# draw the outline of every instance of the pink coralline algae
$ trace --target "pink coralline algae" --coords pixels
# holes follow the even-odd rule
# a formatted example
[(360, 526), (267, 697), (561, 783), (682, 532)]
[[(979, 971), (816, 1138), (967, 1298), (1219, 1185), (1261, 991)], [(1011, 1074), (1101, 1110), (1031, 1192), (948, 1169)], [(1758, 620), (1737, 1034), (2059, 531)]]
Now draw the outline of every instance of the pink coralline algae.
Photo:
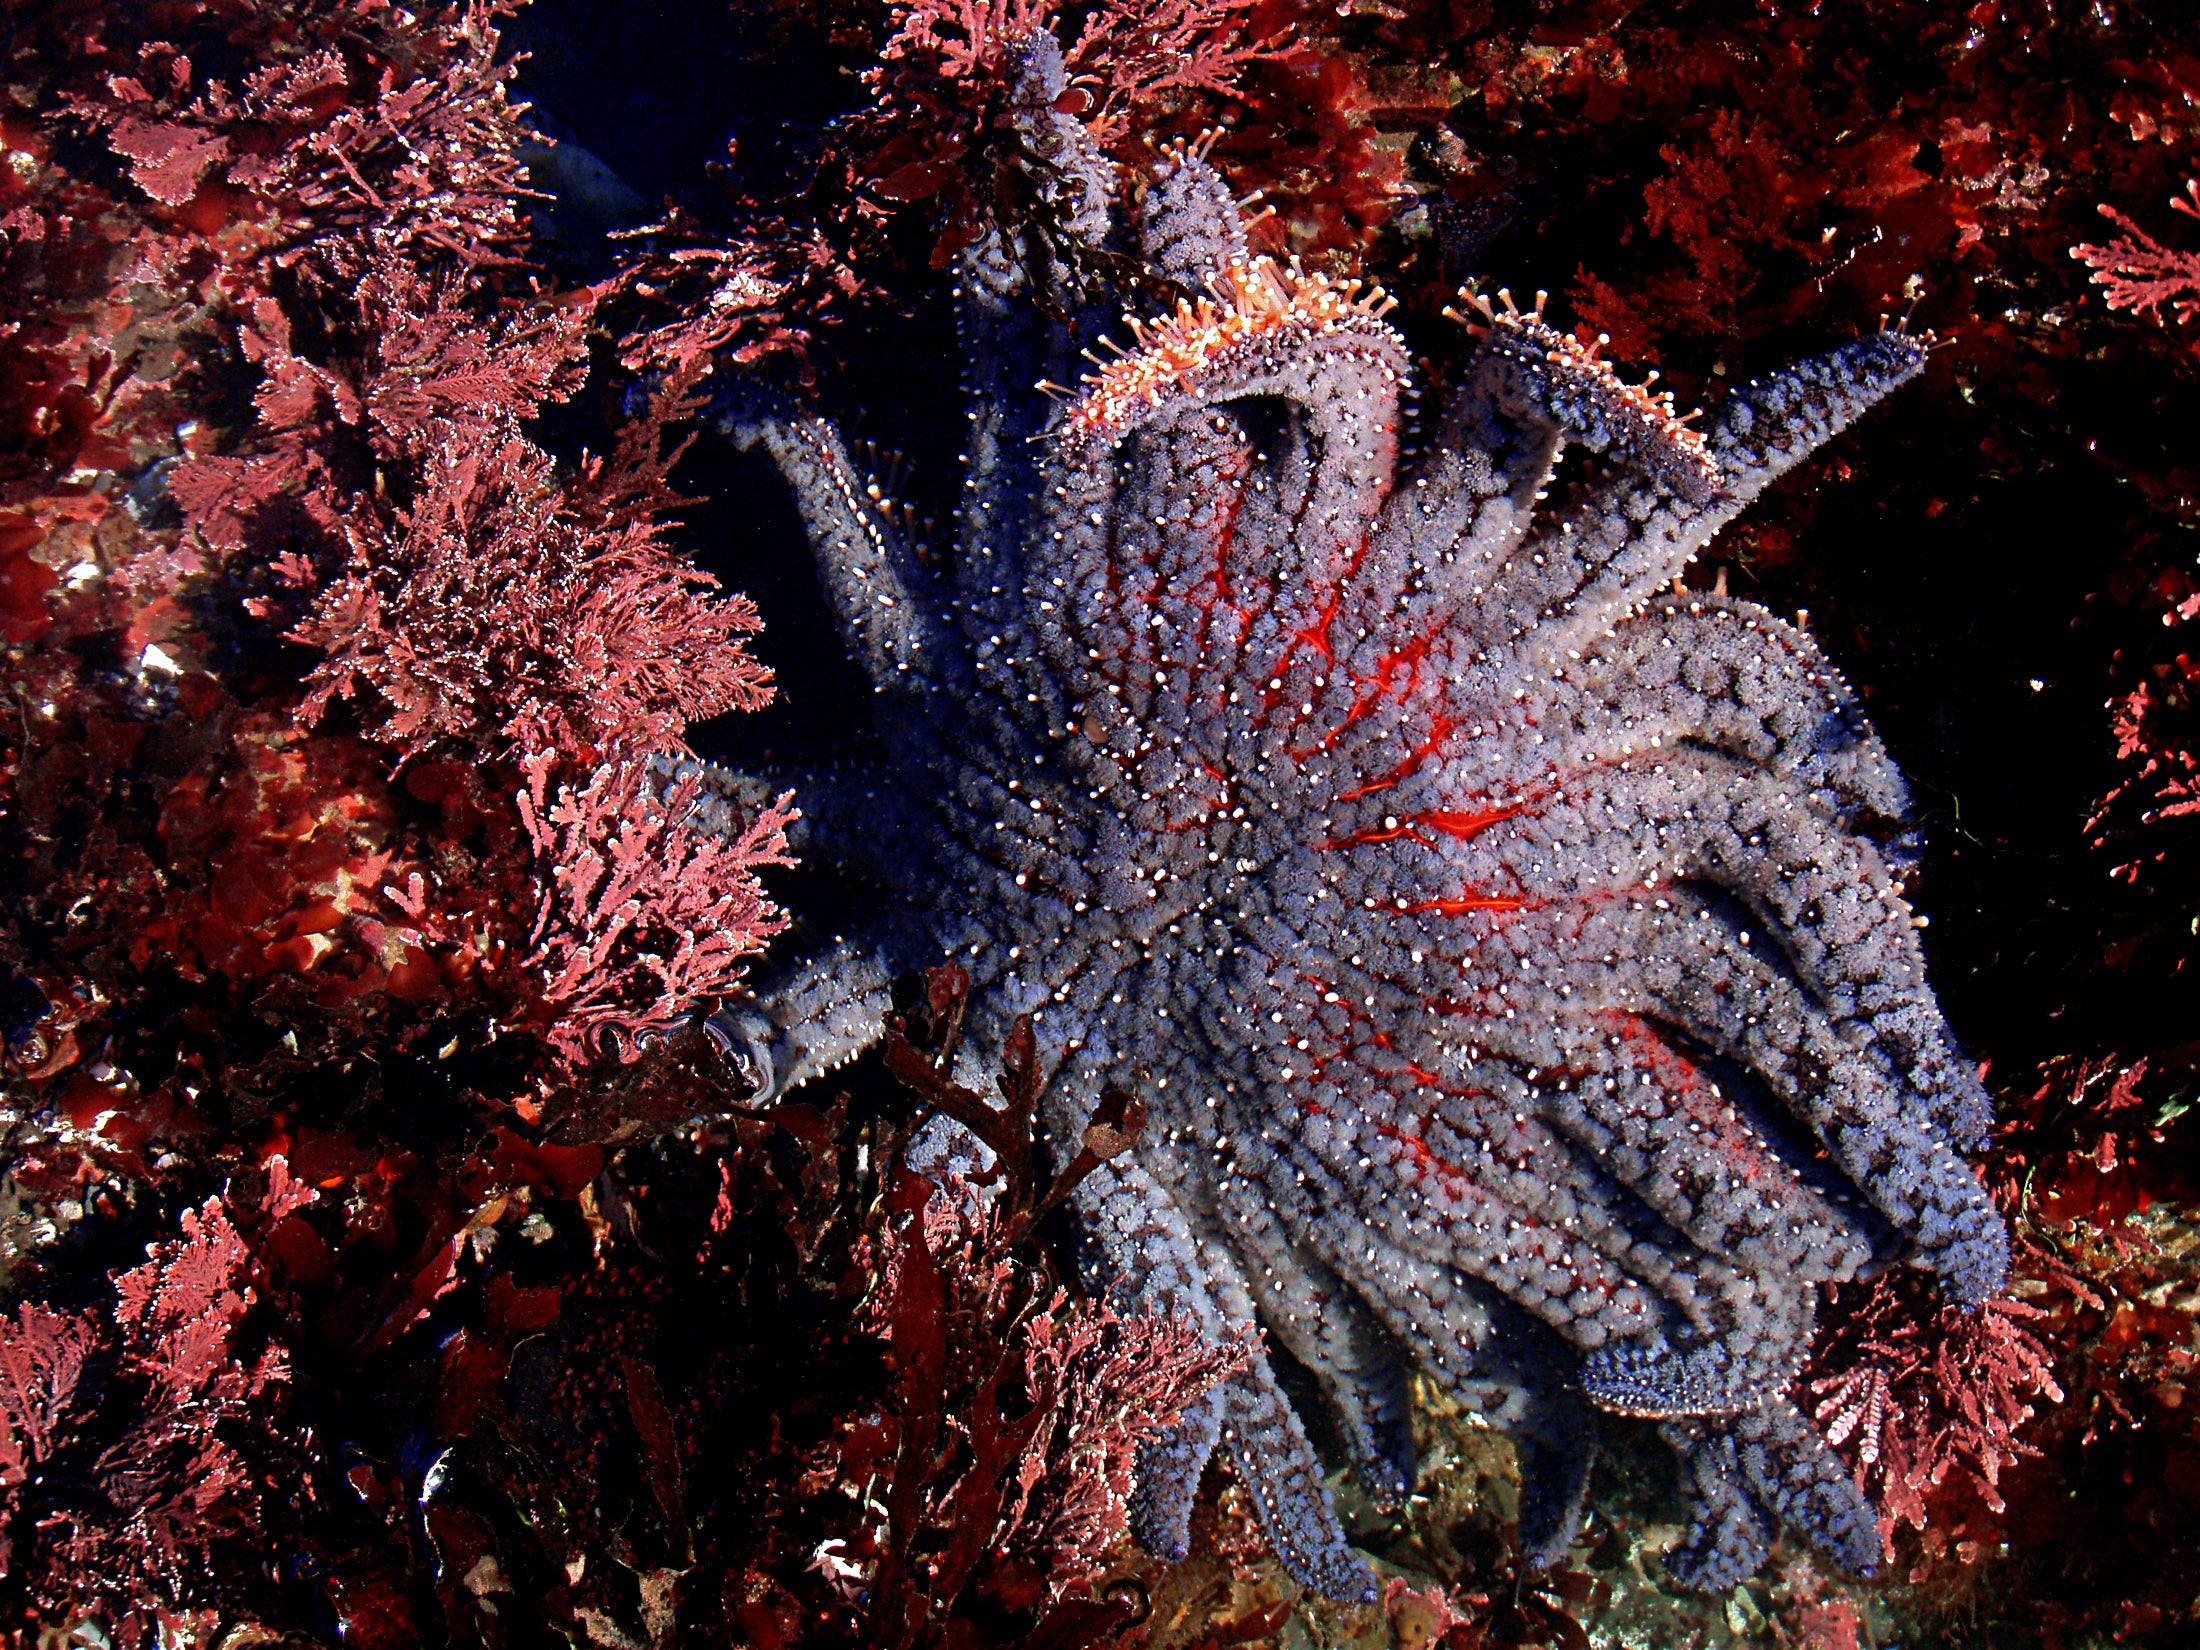
[[(2088, 265), (2110, 308), (2161, 318), (2166, 307), (2182, 322), (2200, 314), (2200, 251), (2165, 246), (2120, 209), (2103, 203), (2099, 211), (2125, 233), (2107, 244), (2084, 243), (2071, 248), (2072, 256)], [(2172, 199), (2171, 207), (2189, 217), (2200, 218), (2200, 180), (2188, 180), (2184, 196)]]
[[(1928, 989), (1912, 915), (1872, 832), (1902, 814), (1905, 790), (1850, 691), (1807, 635), (1748, 602), (1676, 590), (1675, 574), (1759, 492), (1925, 365), (1919, 340), (1888, 330), (1735, 390), (1699, 435), (1536, 314), (1485, 305), (1478, 349), (1427, 408), (1379, 293), (1250, 258), (1236, 202), (1203, 159), (1171, 151), (1128, 190), (1079, 125), (1051, 41), (1021, 48), (1010, 99), (1048, 211), (1049, 238), (978, 240), (959, 270), (970, 409), (959, 539), (943, 571), (911, 554), (829, 426), (813, 417), (746, 417), (793, 485), (851, 649), (874, 677), (887, 767), (800, 776), (811, 853), (878, 882), (876, 913), (717, 1019), (773, 1089), (827, 1070), (879, 1036), (894, 975), (948, 953), (973, 975), (972, 1042), (984, 1059), (1024, 1012), (1059, 1058), (1042, 1110), (1064, 1152), (1108, 1083), (1134, 1076), (1151, 1117), (1136, 1146), (1079, 1185), (1095, 1272), (1122, 1307), (1187, 1314), (1219, 1340), (1257, 1323), (1322, 1381), (1372, 1489), (1394, 1499), (1412, 1485), (1407, 1370), (1417, 1364), (1521, 1443), (1524, 1553), (1548, 1564), (1572, 1541), (1602, 1413), (1655, 1420), (1679, 1457), (1692, 1525), (1667, 1562), (1686, 1584), (1720, 1590), (1751, 1573), (1783, 1524), (1861, 1572), (1880, 1556), (1876, 1514), (1791, 1391), (1811, 1343), (1820, 1286), (1906, 1260), (1967, 1306), (1993, 1298), (2007, 1271), (2007, 1233), (1961, 1153), (1983, 1143), (1990, 1106)], [(1132, 1528), (1150, 1549), (1180, 1554), (1201, 1470), (1218, 1448), (1233, 1459), (1285, 1564), (1329, 1596), (1371, 1598), (1300, 1420), (1260, 1359), (1143, 1453)], [(1043, 394), (1114, 321), (1068, 243), (1131, 246), (1160, 284), (1205, 296), (1133, 322), (1134, 339), (1063, 405)], [(1567, 446), (1603, 453), (1602, 466), (1545, 502)]]
[(667, 788), (651, 766), (630, 761), (605, 764), (584, 785), (547, 795), (554, 759), (537, 754), (526, 761), (527, 788), (519, 794), (520, 818), (545, 872), (524, 966), (540, 979), (551, 1046), (582, 1062), (605, 1040), (631, 1060), (637, 1037), (670, 1029), (697, 998), (712, 996), (740, 977), (744, 960), (757, 943), (781, 931), (786, 921), (766, 901), (753, 869), (786, 863), (784, 831), (795, 815), (785, 794), (728, 835), (713, 834), (690, 826), (702, 785), (692, 773)]
[[(47, 1609), (105, 1603), (134, 1631), (149, 1627), (146, 1592), (173, 1603), (189, 1596), (211, 1550), (251, 1540), (268, 1510), (262, 1470), (254, 1463), (278, 1436), (271, 1414), (290, 1380), (281, 1348), (241, 1344), (255, 1295), (253, 1255), (218, 1197), (182, 1214), (182, 1237), (151, 1245), (146, 1263), (113, 1276), (115, 1300), (105, 1309), (59, 1311), (29, 1302), (0, 1317), (0, 1570), (14, 1604), (25, 1594)], [(290, 1182), (279, 1158), (263, 1217), (279, 1218), (313, 1195)]]
[(1968, 1493), (1996, 1513), (2005, 1512), (2000, 1483), (2005, 1468), (2041, 1452), (2022, 1435), (2038, 1404), (2063, 1401), (2047, 1349), (2027, 1325), (2047, 1316), (2041, 1309), (2013, 1299), (1994, 1300), (1973, 1312), (1946, 1306), (1924, 1315), (1905, 1303), (1893, 1276), (1883, 1278), (1813, 1353), (1812, 1410), (1833, 1444), (1848, 1447), (1865, 1482), (1877, 1492), (1889, 1557), (1898, 1523), (1926, 1531), (1933, 1497)]

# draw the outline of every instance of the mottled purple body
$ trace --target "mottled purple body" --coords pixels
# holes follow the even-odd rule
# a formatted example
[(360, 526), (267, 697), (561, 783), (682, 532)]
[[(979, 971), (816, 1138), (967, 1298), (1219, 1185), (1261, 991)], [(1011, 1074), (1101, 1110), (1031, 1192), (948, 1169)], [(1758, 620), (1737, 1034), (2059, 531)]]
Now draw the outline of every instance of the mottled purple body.
[[(1988, 1104), (1929, 993), (1909, 909), (1868, 831), (1902, 811), (1903, 788), (1849, 691), (1806, 635), (1745, 602), (1677, 591), (1675, 574), (1758, 491), (1922, 366), (1922, 345), (1885, 332), (1735, 391), (1693, 447), (1671, 443), (1564, 350), (1524, 363), (1514, 332), (1486, 338), (1439, 405), (1409, 408), (1405, 349), (1366, 301), (1278, 270), (1263, 291), (1148, 331), (1149, 350), (1065, 413), (1030, 386), (1069, 379), (1094, 330), (1046, 324), (1020, 288), (1051, 275), (993, 244), (962, 274), (971, 415), (960, 537), (943, 575), (908, 556), (819, 421), (756, 424), (796, 487), (850, 642), (878, 682), (889, 770), (798, 776), (813, 854), (879, 886), (876, 921), (792, 968), (725, 1020), (784, 1085), (842, 1060), (876, 1036), (893, 973), (952, 956), (974, 974), (978, 1058), (1022, 1010), (1061, 1059), (1048, 1091), (1050, 1130), (1071, 1141), (1104, 1080), (1136, 1087), (1152, 1110), (1144, 1138), (1081, 1193), (1099, 1276), (1127, 1302), (1187, 1312), (1215, 1333), (1254, 1320), (1321, 1379), (1378, 1494), (1411, 1486), (1407, 1371), (1416, 1363), (1522, 1444), (1524, 1549), (1548, 1562), (1573, 1538), (1601, 1412), (1655, 1419), (1681, 1457), (1695, 1522), (1668, 1562), (1689, 1584), (1719, 1589), (1751, 1572), (1782, 1522), (1858, 1570), (1878, 1555), (1874, 1513), (1788, 1391), (1809, 1345), (1819, 1285), (1898, 1258), (1929, 1268), (1963, 1301), (2000, 1288), (2007, 1235), (1961, 1155), (1984, 1136)], [(1228, 1449), (1287, 1565), (1333, 1597), (1365, 1596), (1370, 1574), (1343, 1539), (1302, 1426), (1265, 1363), (1233, 1381), (1142, 1462), (1137, 1530), (1156, 1549), (1180, 1549), (1201, 1467)], [(1176, 156), (1145, 184), (1135, 234), (1151, 266), (1194, 290), (1244, 253), (1235, 207), (1203, 161)], [(1023, 118), (1046, 131), (1071, 227), (1098, 241), (1114, 179), (1049, 100), (1042, 42)], [(1545, 509), (1544, 491), (1569, 440), (1605, 448), (1618, 472)]]

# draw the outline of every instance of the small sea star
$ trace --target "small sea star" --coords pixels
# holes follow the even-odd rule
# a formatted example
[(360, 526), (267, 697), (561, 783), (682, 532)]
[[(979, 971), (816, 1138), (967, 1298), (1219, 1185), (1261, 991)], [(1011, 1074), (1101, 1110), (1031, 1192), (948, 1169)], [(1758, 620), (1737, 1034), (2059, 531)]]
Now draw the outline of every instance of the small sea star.
[[(1863, 1571), (1879, 1553), (1873, 1509), (1787, 1392), (1810, 1342), (1818, 1287), (1898, 1257), (1933, 1270), (1960, 1301), (1993, 1295), (2006, 1272), (2006, 1231), (1959, 1153), (1984, 1137), (1988, 1101), (1949, 1041), (1896, 878), (1862, 827), (1900, 815), (1904, 790), (1851, 693), (1805, 634), (1747, 602), (1679, 589), (1675, 575), (1752, 497), (1924, 365), (1919, 341), (1888, 330), (1734, 391), (1700, 434), (1534, 313), (1476, 302), (1477, 350), (1435, 406), (1409, 406), (1409, 360), (1378, 293), (1249, 257), (1236, 203), (1202, 157), (1173, 153), (1140, 186), (1131, 238), (1151, 274), (1199, 296), (1152, 320), (1063, 407), (1033, 389), (1038, 373), (1066, 379), (1102, 321), (1048, 322), (1028, 287), (1077, 302), (1075, 272), (997, 237), (966, 258), (960, 284), (970, 417), (959, 539), (941, 572), (909, 553), (827, 423), (804, 416), (750, 421), (793, 485), (848, 641), (876, 683), (886, 767), (802, 777), (809, 854), (879, 889), (875, 918), (720, 1017), (775, 1088), (803, 1081), (877, 1038), (896, 973), (953, 956), (973, 973), (976, 1059), (1026, 1010), (1061, 1058), (1048, 1089), (1049, 1133), (1073, 1141), (1104, 1080), (1139, 1084), (1153, 1119), (1137, 1146), (1079, 1193), (1106, 1285), (1130, 1302), (1191, 1313), (1217, 1335), (1255, 1321), (1323, 1382), (1372, 1486), (1395, 1498), (1413, 1481), (1406, 1371), (1416, 1362), (1521, 1444), (1523, 1551), (1549, 1563), (1576, 1531), (1599, 1411), (1656, 1419), (1681, 1458), (1695, 1522), (1667, 1562), (1690, 1585), (1725, 1588), (1759, 1565), (1777, 1520)], [(1283, 1562), (1327, 1595), (1370, 1597), (1298, 1417), (1260, 1361), (1142, 1459), (1135, 1528), (1149, 1548), (1180, 1554), (1201, 1468), (1218, 1446), (1231, 1454)], [(1060, 57), (1043, 38), (1025, 49), (1018, 116), (1070, 243), (1102, 244), (1117, 179), (1057, 104)], [(1544, 492), (1568, 443), (1606, 455), (1555, 509)]]

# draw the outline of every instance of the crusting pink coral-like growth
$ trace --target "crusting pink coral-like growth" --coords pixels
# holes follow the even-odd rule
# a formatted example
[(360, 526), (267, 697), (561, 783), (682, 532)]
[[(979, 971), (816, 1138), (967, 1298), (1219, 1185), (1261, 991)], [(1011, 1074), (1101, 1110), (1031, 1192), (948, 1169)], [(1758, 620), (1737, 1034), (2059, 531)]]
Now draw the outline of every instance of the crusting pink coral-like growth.
[(667, 784), (650, 765), (627, 757), (605, 763), (583, 785), (549, 793), (555, 756), (537, 752), (524, 759), (527, 786), (518, 793), (519, 812), (543, 875), (524, 965), (537, 979), (551, 1047), (569, 1060), (584, 1061), (610, 1044), (625, 1061), (635, 1058), (640, 1037), (668, 1030), (697, 999), (718, 995), (740, 976), (742, 959), (785, 926), (755, 878), (758, 866), (788, 864), (785, 831), (797, 816), (785, 794), (729, 838), (698, 829), (693, 821), (703, 784), (694, 770)]
[[(2181, 322), (2200, 314), (2200, 251), (2165, 247), (2116, 206), (2101, 204), (2098, 211), (2126, 233), (2105, 244), (2084, 243), (2071, 248), (2071, 254), (2092, 269), (2094, 282), (2104, 288), (2105, 301), (2112, 310), (2127, 310), (2160, 320), (2162, 307), (2168, 304)], [(2172, 209), (2200, 219), (2200, 178), (2187, 181), (2185, 196), (2171, 199)]]
[[(881, 1607), (881, 1634), (897, 1607), (919, 1614), (953, 1603), (987, 1553), (1011, 1555), (1014, 1568), (1051, 1597), (1092, 1580), (1127, 1530), (1138, 1455), (1215, 1384), (1246, 1365), (1250, 1339), (1216, 1343), (1189, 1317), (1161, 1312), (1120, 1313), (1102, 1302), (1071, 1302), (1064, 1290), (1035, 1300), (1030, 1272), (1013, 1259), (1015, 1221), (961, 1177), (949, 1173), (939, 1185), (908, 1174), (896, 1195), (873, 1326), (893, 1344), (899, 1368), (898, 1462), (875, 1555), (863, 1554), (875, 1591), (890, 1599), (915, 1582), (923, 1598)], [(954, 1531), (949, 1550), (936, 1556), (917, 1553), (912, 1537), (925, 1524)]]
[[(342, 284), (367, 272), (369, 251), (400, 257), (445, 256), (467, 264), (508, 260), (518, 229), (514, 203), (524, 190), (524, 170), (513, 154), (514, 112), (504, 94), (512, 67), (501, 61), (494, 17), (506, 7), (476, 1), (453, 34), (462, 45), (440, 71), (400, 85), (386, 68), (373, 96), (351, 103), (351, 70), (340, 51), (324, 49), (258, 70), (238, 90), (215, 80), (197, 82), (191, 57), (164, 41), (143, 48), (138, 75), (108, 77), (109, 100), (73, 99), (74, 112), (109, 130), (111, 146), (131, 163), (132, 178), (156, 200), (175, 207), (189, 203), (213, 176), (272, 209), (259, 226), (282, 264), (316, 283)], [(354, 0), (362, 25), (387, 7)]]
[(2022, 1435), (2039, 1399), (2062, 1402), (2048, 1350), (2025, 1324), (2045, 1314), (2016, 1299), (1993, 1299), (1974, 1309), (1946, 1306), (1922, 1312), (1905, 1299), (1899, 1273), (1876, 1283), (1858, 1309), (1830, 1324), (1813, 1364), (1814, 1413), (1830, 1442), (1844, 1450), (1881, 1509), (1882, 1538), (1891, 1559), (1896, 1525), (1927, 1530), (1931, 1503), (1947, 1489), (1965, 1489), (1997, 1514), (2004, 1510), (2000, 1476), (2011, 1463), (2040, 1451)]
[(1182, 1416), (1190, 1401), (1243, 1363), (1251, 1347), (1221, 1348), (1207, 1341), (1194, 1321), (1158, 1313), (1120, 1314), (1104, 1302), (1072, 1305), (1060, 1294), (1025, 1326), (1026, 1391), (1052, 1397), (1047, 1425), (1034, 1439), (1018, 1469), (1018, 1497), (1009, 1523), (1035, 1550), (1050, 1555), (1052, 1573), (1058, 1582), (1091, 1574), (1126, 1534), (1140, 1444)]
[(1228, 94), (1251, 64), (1280, 55), (1282, 34), (1258, 27), (1253, 0), (1136, 0), (1089, 8), (1077, 37), (1058, 53), (1044, 89), (1025, 76), (1022, 62), (1036, 39), (1051, 42), (1060, 0), (912, 0), (896, 11), (897, 29), (880, 48), (878, 67), (866, 73), (875, 106), (851, 124), (869, 194), (885, 202), (935, 201), (941, 226), (932, 261), (940, 268), (995, 224), (1019, 224), (1058, 253), (1085, 260), (1077, 243), (1106, 192), (1075, 176), (1042, 127), (1007, 115), (1007, 105), (1032, 98), (1100, 144), (1115, 145), (1157, 114), (1193, 94)]
[[(500, 416), (437, 417), (426, 423), (414, 460), (421, 483), (412, 505), (390, 521), (346, 522), (351, 557), (293, 634), (326, 650), (301, 710), (312, 721), (337, 697), (365, 696), (376, 737), (414, 754), (453, 739), (501, 751), (525, 744), (573, 753), (678, 751), (689, 722), (730, 709), (756, 709), (769, 697), (769, 675), (740, 645), (758, 626), (754, 607), (743, 597), (706, 598), (714, 581), (664, 548), (667, 456), (655, 450), (676, 392), (626, 432), (619, 452), (560, 485), (551, 457), (519, 433), (518, 418), (532, 414), (526, 374), (529, 347), (578, 351), (577, 335), (560, 327), (531, 337), (480, 340), (497, 351), (496, 384), (521, 404)], [(450, 397), (487, 393), (489, 387), (455, 372)], [(413, 396), (427, 398), (417, 379), (406, 379)]]
[[(1090, 9), (1080, 32), (1064, 49), (1064, 65), (1075, 89), (1071, 94), (1088, 131), (1102, 143), (1123, 135), (1133, 107), (1174, 91), (1232, 92), (1248, 64), (1277, 54), (1279, 39), (1254, 35), (1248, 26), (1253, 0), (1123, 0)], [(1051, 30), (1061, 0), (914, 0), (898, 12), (899, 29), (880, 51), (881, 61), (928, 58), (930, 71), (945, 80), (1000, 84), (1008, 77), (1010, 47)]]
[[(177, 564), (231, 578), (248, 613), (319, 651), (290, 708), (301, 730), (321, 730), (338, 705), (403, 767), (433, 761), (492, 771), (534, 752), (518, 829), (494, 831), (467, 863), (394, 877), (400, 945), (438, 948), (454, 979), (482, 960), (519, 1000), (506, 1006), (565, 1061), (669, 1026), (693, 993), (721, 987), (778, 923), (752, 872), (783, 857), (784, 807), (705, 844), (649, 790), (648, 760), (684, 756), (692, 722), (769, 699), (769, 673), (745, 651), (757, 611), (670, 549), (672, 422), (690, 415), (706, 360), (688, 359), (656, 384), (647, 409), (617, 429), (609, 454), (564, 461), (535, 442), (532, 422), (583, 384), (599, 290), (550, 294), (525, 272), (519, 125), (489, 3), (460, 13), (440, 74), (365, 76), (335, 47), (308, 52), (225, 87), (170, 45), (146, 45), (103, 97), (76, 94), (72, 110), (105, 134), (137, 185), (164, 206), (232, 215), (216, 250), (232, 300), (214, 306), (208, 324), (258, 379), (247, 400), (195, 427), (164, 482), (182, 517)], [(151, 239), (145, 261), (209, 256), (190, 242)], [(596, 777), (546, 800), (550, 770)], [(522, 976), (498, 976), (495, 964), (524, 957)]]
[(113, 1276), (117, 1299), (111, 1309), (63, 1312), (28, 1303), (0, 1322), (0, 1573), (44, 1601), (111, 1599), (126, 1613), (148, 1583), (170, 1600), (185, 1596), (210, 1548), (258, 1528), (263, 1490), (242, 1445), (269, 1436), (268, 1414), (289, 1373), (279, 1348), (241, 1357), (236, 1338), (254, 1298), (251, 1253), (218, 1197), (182, 1214), (182, 1237), (154, 1245), (145, 1264)]
[(97, 1346), (97, 1335), (88, 1319), (26, 1303), (17, 1310), (12, 1322), (0, 1321), (0, 1493), (13, 1492), (31, 1478), (55, 1453), (65, 1435), (67, 1414), (88, 1358)]

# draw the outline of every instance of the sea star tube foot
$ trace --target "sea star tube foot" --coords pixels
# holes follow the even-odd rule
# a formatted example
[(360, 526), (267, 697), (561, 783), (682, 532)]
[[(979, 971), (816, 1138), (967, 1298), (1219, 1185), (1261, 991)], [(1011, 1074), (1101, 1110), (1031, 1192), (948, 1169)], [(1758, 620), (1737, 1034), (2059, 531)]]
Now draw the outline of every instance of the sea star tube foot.
[[(966, 1056), (980, 1070), (1023, 1012), (1056, 1058), (1041, 1107), (1049, 1138), (1074, 1143), (1105, 1081), (1136, 1083), (1150, 1116), (1136, 1147), (1079, 1188), (1093, 1280), (1126, 1304), (1187, 1313), (1212, 1336), (1266, 1333), (1314, 1374), (1379, 1499), (1411, 1485), (1403, 1371), (1415, 1365), (1522, 1443), (1524, 1555), (1552, 1562), (1574, 1533), (1604, 1416), (1651, 1418), (1680, 1457), (1693, 1524), (1669, 1564), (1686, 1584), (1718, 1589), (1750, 1573), (1783, 1525), (1855, 1570), (1875, 1559), (1871, 1510), (1787, 1392), (1811, 1341), (1819, 1285), (1900, 1260), (1932, 1270), (1956, 1300), (1987, 1298), (2006, 1275), (2007, 1233), (1961, 1154), (1984, 1135), (1989, 1103), (1938, 1012), (1901, 885), (1874, 840), (1903, 813), (1903, 785), (1850, 690), (1806, 634), (1746, 601), (1677, 588), (1687, 561), (1763, 488), (1924, 367), (1924, 344), (1889, 330), (1735, 389), (1701, 432), (1533, 312), (1487, 307), (1471, 357), (1425, 409), (1410, 402), (1411, 362), (1378, 291), (1246, 256), (1235, 203), (1196, 150), (1172, 151), (1138, 187), (1111, 255), (1137, 254), (1184, 295), (1059, 401), (1078, 353), (1104, 329), (1092, 273), (1122, 181), (1058, 105), (1059, 53), (1037, 36), (1020, 59), (1017, 118), (1061, 221), (1044, 242), (981, 241), (957, 281), (970, 418), (958, 532), (937, 570), (907, 553), (828, 424), (796, 415), (732, 420), (773, 452), (794, 488), (849, 648), (875, 682), (880, 765), (801, 777), (806, 854), (877, 890), (863, 924), (726, 1009), (719, 1026), (780, 1087), (827, 1069), (878, 1036), (893, 975), (952, 958), (973, 976)], [(1143, 1455), (1133, 1527), (1156, 1552), (1181, 1552), (1202, 1465), (1219, 1448), (1235, 1463), (1283, 1563), (1319, 1592), (1366, 1598), (1373, 1579), (1336, 1524), (1318, 1458), (1264, 1358)], [(1597, 474), (1553, 482), (1571, 446), (1602, 450)]]

